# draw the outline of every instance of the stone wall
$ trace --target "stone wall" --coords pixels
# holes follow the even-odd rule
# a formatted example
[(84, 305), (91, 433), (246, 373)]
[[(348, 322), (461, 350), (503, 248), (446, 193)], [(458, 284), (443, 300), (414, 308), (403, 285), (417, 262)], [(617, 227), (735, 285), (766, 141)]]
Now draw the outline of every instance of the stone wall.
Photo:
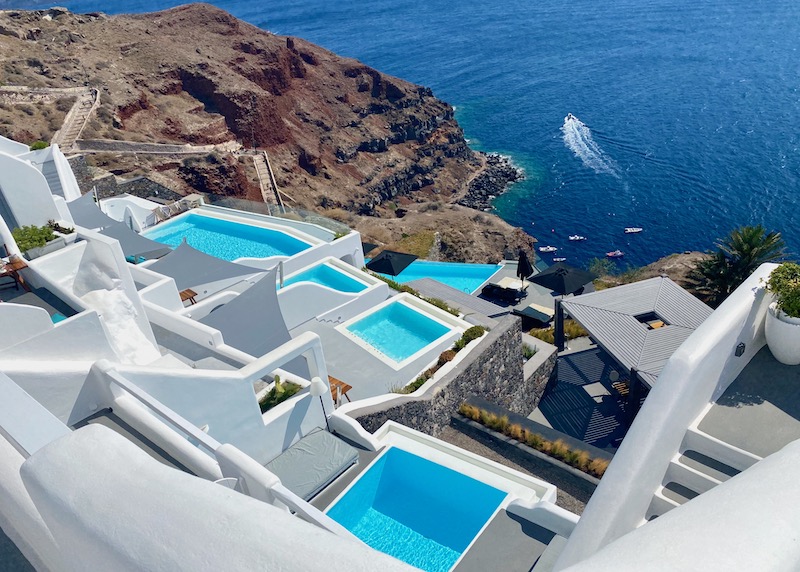
[(537, 407), (543, 395), (548, 384), (551, 380), (555, 369), (558, 355), (557, 348), (553, 345), (523, 333), (521, 342), (537, 349), (536, 354), (524, 364), (524, 374), (527, 385), (532, 387), (532, 406), (531, 411)]
[(105, 174), (95, 178), (95, 174), (93, 168), (89, 166), (83, 155), (69, 157), (69, 162), (82, 193), (90, 192), (95, 187), (99, 200), (125, 193), (142, 198), (158, 197), (170, 201), (180, 200), (182, 195), (146, 177), (138, 177), (126, 180), (119, 179), (110, 173), (104, 172)]
[(537, 384), (541, 378), (548, 378), (555, 362), (548, 359), (543, 362), (540, 371), (526, 379), (523, 373), (523, 361), (521, 347), (521, 322), (517, 317), (507, 316), (501, 320), (453, 370), (428, 386), (422, 396), (399, 396), (389, 402), (354, 410), (350, 413), (368, 432), (373, 432), (390, 419), (431, 435), (436, 436), (447, 426), (460, 405), (472, 396), (478, 396), (504, 408), (526, 416), (533, 410)]

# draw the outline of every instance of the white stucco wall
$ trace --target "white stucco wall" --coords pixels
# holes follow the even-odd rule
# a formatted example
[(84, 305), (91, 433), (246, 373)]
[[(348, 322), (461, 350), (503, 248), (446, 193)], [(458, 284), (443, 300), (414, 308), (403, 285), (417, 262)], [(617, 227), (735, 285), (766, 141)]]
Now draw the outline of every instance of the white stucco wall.
[(800, 499), (800, 489), (797, 485), (797, 474), (800, 467), (800, 441), (795, 441), (749, 469), (696, 498), (616, 540), (588, 559), (568, 569), (572, 572), (628, 571), (669, 572), (679, 570), (762, 571), (779, 572), (797, 571), (800, 562), (800, 542), (796, 536), (800, 526), (800, 513), (797, 509)]
[(104, 427), (94, 425), (83, 428), (39, 451), (22, 466), (21, 475), (26, 488), (59, 546), (63, 546), (61, 570), (170, 571), (265, 570), (347, 572), (409, 570), (413, 569), (352, 539), (338, 537), (274, 507), (218, 485), (171, 469), (154, 460), (127, 441)]
[(12, 156), (22, 155), (23, 154), (29, 152), (29, 147), (26, 145), (7, 138), (0, 136), (0, 153), (5, 153)]
[(29, 225), (42, 226), (46, 225), (49, 220), (59, 220), (60, 217), (45, 177), (31, 164), (5, 153), (0, 152), (0, 190), (3, 194), (10, 210), (15, 218), (18, 225), (23, 226)]
[(26, 305), (10, 303), (2, 303), (0, 307), (0, 351), (29, 339), (52, 328), (53, 324), (47, 311), (41, 308)]

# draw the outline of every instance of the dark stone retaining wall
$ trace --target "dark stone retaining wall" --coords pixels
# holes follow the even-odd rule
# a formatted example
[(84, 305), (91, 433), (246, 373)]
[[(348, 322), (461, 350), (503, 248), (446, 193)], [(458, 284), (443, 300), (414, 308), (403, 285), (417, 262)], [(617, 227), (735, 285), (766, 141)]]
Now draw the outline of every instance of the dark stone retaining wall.
[(426, 390), (422, 397), (398, 396), (396, 403), (383, 404), (351, 412), (367, 431), (373, 432), (390, 419), (436, 437), (448, 425), (459, 406), (471, 396), (475, 395), (522, 415), (528, 415), (534, 408), (535, 385), (540, 377), (549, 378), (554, 362), (547, 360), (542, 366), (542, 371), (525, 379), (523, 372), (520, 319), (507, 315), (492, 329), (460, 364)]

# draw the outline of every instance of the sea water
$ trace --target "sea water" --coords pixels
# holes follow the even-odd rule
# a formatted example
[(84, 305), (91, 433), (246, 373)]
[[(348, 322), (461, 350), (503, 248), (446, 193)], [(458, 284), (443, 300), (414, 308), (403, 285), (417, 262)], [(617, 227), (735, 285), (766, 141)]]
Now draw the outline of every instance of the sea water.
[[(504, 0), (327, 2), (323, 0), (297, 0), (271, 4), (239, 0), (217, 0), (215, 4), (252, 23), (276, 33), (303, 37), (345, 56), (355, 57), (382, 71), (433, 88), (435, 95), (453, 104), (473, 148), (507, 154), (527, 172), (527, 178), (493, 203), (498, 215), (559, 249), (558, 255), (577, 265), (617, 248), (626, 252), (624, 263), (644, 264), (670, 252), (707, 248), (737, 225), (761, 223), (783, 233), (793, 253), (800, 252), (800, 211), (793, 206), (800, 187), (800, 93), (798, 81), (800, 1), (753, 2), (748, 0), (622, 0), (605, 4), (587, 0)], [(149, 11), (176, 5), (181, 2), (66, 0), (59, 2), (74, 11)], [(31, 8), (49, 3), (0, 0), (0, 7)], [(623, 227), (644, 227), (642, 234), (624, 235)], [(585, 235), (586, 242), (569, 243), (569, 234)]]

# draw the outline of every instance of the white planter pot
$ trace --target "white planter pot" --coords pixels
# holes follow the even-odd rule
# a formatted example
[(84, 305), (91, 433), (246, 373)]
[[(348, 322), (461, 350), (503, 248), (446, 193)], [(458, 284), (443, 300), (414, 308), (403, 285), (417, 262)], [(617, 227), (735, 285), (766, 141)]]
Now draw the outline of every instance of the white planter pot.
[(784, 365), (800, 365), (800, 318), (793, 318), (778, 310), (774, 301), (769, 307), (766, 318), (765, 327), (765, 332), (767, 343), (775, 359)]

